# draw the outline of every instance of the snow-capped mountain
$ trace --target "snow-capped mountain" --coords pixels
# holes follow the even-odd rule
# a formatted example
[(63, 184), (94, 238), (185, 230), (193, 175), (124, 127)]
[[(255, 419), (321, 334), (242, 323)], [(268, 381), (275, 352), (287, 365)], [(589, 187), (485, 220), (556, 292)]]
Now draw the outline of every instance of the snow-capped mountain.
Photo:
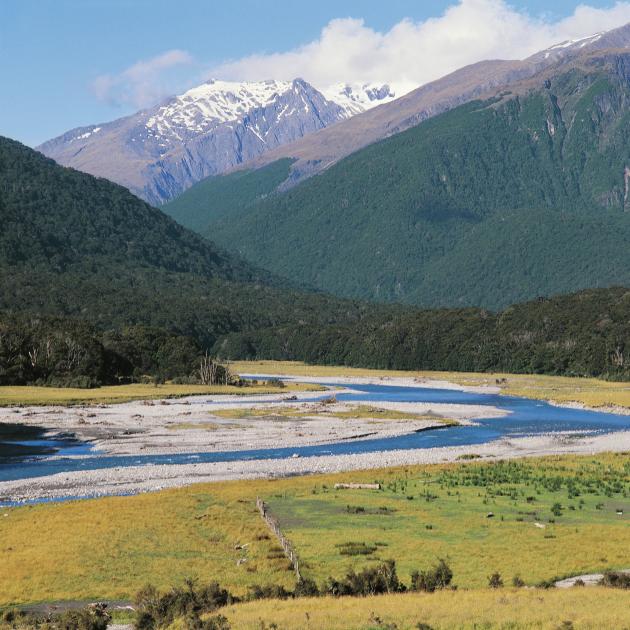
[(290, 81), (234, 82), (211, 80), (167, 100), (155, 107), (112, 122), (75, 129), (43, 144), (38, 149), (58, 162), (118, 182), (153, 204), (160, 204), (172, 198), (196, 182), (210, 175), (217, 174), (262, 155), (266, 151), (295, 140), (317, 130), (366, 110), (380, 103), (390, 101), (396, 96), (388, 85), (367, 84), (359, 85), (346, 84), (334, 86), (323, 93), (301, 79)]
[(346, 112), (348, 117), (368, 110), (376, 106), (393, 100), (403, 94), (397, 94), (388, 84), (366, 83), (338, 83), (321, 90), (321, 91), (327, 99), (340, 105)]
[(554, 45), (533, 55), (529, 60), (554, 60), (563, 58), (572, 55), (588, 47), (596, 47), (597, 42), (602, 39), (606, 32), (599, 32), (591, 35), (579, 38), (567, 40)]

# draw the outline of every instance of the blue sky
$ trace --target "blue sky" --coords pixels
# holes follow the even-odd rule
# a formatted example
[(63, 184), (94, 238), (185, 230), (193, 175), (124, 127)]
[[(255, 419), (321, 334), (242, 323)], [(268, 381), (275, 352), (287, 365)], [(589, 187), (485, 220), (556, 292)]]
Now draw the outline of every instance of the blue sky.
[[(273, 78), (255, 73), (295, 74), (317, 83), (339, 80), (339, 67), (349, 74), (345, 80), (365, 79), (372, 67), (380, 75), (374, 79), (409, 80), (417, 83), (432, 79), (431, 68), (435, 66), (426, 33), (443, 33), (435, 41), (436, 59), (444, 59), (444, 37), (453, 31), (455, 48), (459, 37), (465, 38), (471, 50), (450, 58), (434, 72), (450, 71), (452, 65), (474, 60), (475, 53), (517, 57), (541, 41), (585, 28), (589, 16), (567, 22), (579, 3), (568, 0), (513, 0), (507, 3), (502, 0), (320, 0), (308, 3), (295, 0), (180, 1), (166, 0), (0, 0), (0, 133), (33, 145), (76, 126), (114, 119), (190, 86), (217, 72), (224, 78)], [(460, 3), (479, 13), (481, 22), (488, 23), (483, 11), (499, 11), (514, 29), (513, 42), (497, 39), (487, 50), (474, 44), (475, 24), (471, 24), (469, 33), (451, 29), (446, 19), (433, 27), (426, 19), (444, 17), (444, 11)], [(606, 27), (630, 12), (630, 2), (613, 7), (614, 16), (597, 12), (597, 19)], [(367, 47), (365, 59), (346, 59), (346, 66), (336, 60), (351, 46), (348, 42)], [(612, 8), (616, 3), (602, 0), (583, 0), (593, 9)], [(272, 53), (288, 53), (315, 41), (312, 48), (297, 54), (274, 57)], [(343, 21), (322, 34), (332, 19), (353, 18), (364, 23)], [(403, 73), (394, 56), (401, 60), (400, 66), (417, 64), (413, 76)], [(397, 27), (405, 17), (410, 20), (405, 27)], [(396, 40), (404, 42), (401, 50), (395, 47)], [(403, 60), (406, 49), (411, 57)], [(414, 53), (415, 40), (420, 48)], [(522, 12), (527, 15), (523, 26)]]

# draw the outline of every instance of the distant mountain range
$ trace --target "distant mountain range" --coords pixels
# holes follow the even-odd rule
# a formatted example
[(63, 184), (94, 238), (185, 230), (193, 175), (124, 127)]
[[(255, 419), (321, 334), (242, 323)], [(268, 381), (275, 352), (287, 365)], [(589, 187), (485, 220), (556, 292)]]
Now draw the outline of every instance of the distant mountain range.
[(169, 99), (157, 106), (111, 122), (74, 129), (41, 145), (38, 150), (60, 163), (119, 183), (154, 205), (158, 205), (176, 196), (196, 182), (210, 175), (221, 173), (256, 158), (267, 151), (305, 136), (313, 132), (394, 99), (396, 95), (389, 85), (357, 84), (338, 84), (320, 92), (302, 79), (292, 81), (232, 82), (212, 80)]
[(510, 85), (535, 76), (551, 66), (584, 53), (607, 49), (627, 48), (630, 44), (630, 23), (617, 29), (574, 40), (565, 41), (538, 52), (523, 60), (486, 60), (462, 68), (446, 76), (422, 86), (381, 107), (375, 108), (318, 133), (266, 152), (247, 166), (251, 168), (258, 168), (281, 158), (291, 158), (293, 163), (288, 176), (281, 188), (286, 188), (327, 168), (341, 159), (364, 147), (417, 125), (424, 120), (475, 99), (492, 97), (499, 89), (509, 89)]
[[(283, 186), (297, 163), (285, 157), (261, 168), (204, 180), (165, 207), (174, 217), (273, 272), (342, 296), (432, 306), (482, 306), (499, 309), (517, 301), (590, 287), (630, 283), (630, 50), (591, 50), (593, 40), (550, 49), (555, 61), (536, 74), (494, 91), (493, 96), (468, 102), (341, 159), (318, 175), (286, 190)], [(383, 111), (397, 108), (414, 93), (379, 109)], [(373, 113), (369, 112), (336, 126), (344, 128)]]

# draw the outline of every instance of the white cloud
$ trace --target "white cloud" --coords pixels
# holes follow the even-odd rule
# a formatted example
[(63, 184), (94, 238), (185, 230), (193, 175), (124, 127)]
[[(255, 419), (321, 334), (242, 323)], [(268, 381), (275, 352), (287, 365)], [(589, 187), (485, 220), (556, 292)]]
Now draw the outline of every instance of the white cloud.
[(603, 10), (580, 4), (569, 17), (554, 21), (547, 17), (535, 17), (513, 8), (504, 0), (459, 0), (437, 17), (418, 22), (407, 19), (401, 21), (388, 31), (383, 33), (371, 29), (361, 19), (347, 18), (333, 20), (324, 27), (318, 39), (290, 51), (271, 54), (257, 54), (224, 63), (211, 69), (207, 76), (234, 80), (289, 79), (301, 77), (321, 88), (337, 82), (356, 81), (386, 81), (408, 89), (438, 78), (463, 66), (480, 60), (497, 58), (510, 59), (523, 58), (561, 41), (581, 37), (620, 26), (630, 21), (630, 2), (623, 1)]
[(106, 74), (99, 76), (93, 81), (91, 87), (98, 99), (117, 105), (128, 104), (138, 107), (144, 107), (154, 103), (172, 91), (173, 83), (170, 71), (177, 67), (192, 64), (193, 60), (190, 54), (183, 50), (173, 49), (147, 60), (142, 60), (137, 62), (117, 75)]

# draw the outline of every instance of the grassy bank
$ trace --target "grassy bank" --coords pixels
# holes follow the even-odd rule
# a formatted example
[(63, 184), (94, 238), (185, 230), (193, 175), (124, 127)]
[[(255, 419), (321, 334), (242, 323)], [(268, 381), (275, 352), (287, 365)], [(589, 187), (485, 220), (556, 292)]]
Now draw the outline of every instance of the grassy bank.
[(101, 387), (94, 389), (62, 388), (27, 386), (0, 387), (0, 406), (23, 405), (64, 405), (87, 404), (109, 404), (129, 402), (135, 400), (161, 399), (176, 398), (197, 395), (248, 395), (308, 391), (313, 391), (322, 389), (314, 385), (294, 383), (288, 383), (284, 388), (262, 383), (251, 387), (243, 387), (216, 385), (183, 385), (167, 383), (162, 385), (146, 384), (133, 384)]
[(627, 610), (628, 593), (605, 588), (557, 590), (506, 590), (447, 591), (425, 594), (412, 593), (361, 598), (338, 598), (259, 601), (232, 606), (222, 611), (234, 628), (241, 630), (257, 630), (275, 627), (287, 630), (377, 630), (383, 629), (416, 630), (421, 622), (436, 630), (523, 629), (533, 628), (537, 630), (626, 628), (628, 623)]
[[(438, 557), (445, 557), (455, 572), (454, 582), (462, 589), (485, 587), (489, 574), (498, 570), (508, 584), (516, 573), (528, 584), (563, 576), (626, 567), (630, 500), (630, 456), (605, 454), (591, 457), (559, 457), (494, 464), (469, 462), (459, 464), (409, 467), (281, 479), (215, 483), (130, 497), (116, 497), (0, 510), (0, 605), (46, 600), (128, 598), (148, 581), (163, 589), (194, 575), (202, 581), (217, 580), (238, 595), (254, 584), (293, 584), (293, 576), (254, 507), (255, 496), (263, 496), (300, 555), (303, 574), (321, 581), (329, 576), (342, 577), (349, 568), (359, 569), (386, 558), (396, 559), (401, 579), (408, 583), (411, 570), (429, 567)], [(370, 482), (381, 481), (383, 490), (333, 490), (337, 482)], [(349, 555), (342, 550), (365, 548), (368, 554)]]
[(457, 372), (380, 370), (334, 366), (315, 366), (297, 362), (265, 361), (235, 362), (233, 366), (238, 373), (257, 373), (275, 375), (288, 374), (311, 377), (393, 377), (443, 380), (462, 385), (471, 386), (487, 385), (498, 386), (504, 394), (554, 401), (560, 403), (574, 402), (591, 407), (624, 407), (630, 409), (630, 383), (607, 381), (601, 379), (542, 375), (512, 374), (498, 373), (494, 374)]

